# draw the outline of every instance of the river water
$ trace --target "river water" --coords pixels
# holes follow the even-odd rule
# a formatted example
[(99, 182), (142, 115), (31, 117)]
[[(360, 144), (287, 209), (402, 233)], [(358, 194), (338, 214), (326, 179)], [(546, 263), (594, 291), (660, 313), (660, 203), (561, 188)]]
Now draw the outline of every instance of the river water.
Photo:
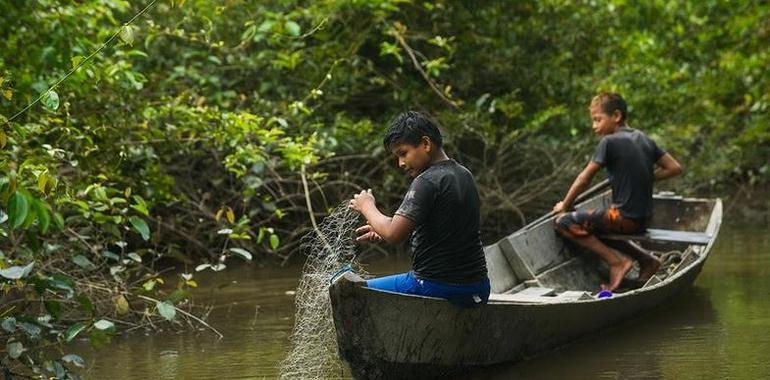
[[(475, 379), (770, 379), (770, 234), (768, 225), (737, 225), (726, 222), (703, 270), (693, 287), (654, 310), (629, 323), (525, 362), (490, 367), (471, 375)], [(155, 332), (140, 332), (114, 338), (113, 343), (102, 349), (93, 349), (85, 342), (79, 342), (75, 350), (86, 359), (87, 364), (82, 373), (86, 379), (271, 379), (277, 377), (280, 362), (289, 351), (288, 338), (293, 326), (294, 313), (293, 294), (298, 282), (300, 268), (276, 269), (243, 265), (222, 274), (196, 274), (202, 286), (194, 294), (195, 303), (214, 306), (207, 321), (225, 336), (221, 339), (209, 331)], [(391, 256), (368, 264), (368, 270), (376, 275), (408, 269), (408, 258)]]

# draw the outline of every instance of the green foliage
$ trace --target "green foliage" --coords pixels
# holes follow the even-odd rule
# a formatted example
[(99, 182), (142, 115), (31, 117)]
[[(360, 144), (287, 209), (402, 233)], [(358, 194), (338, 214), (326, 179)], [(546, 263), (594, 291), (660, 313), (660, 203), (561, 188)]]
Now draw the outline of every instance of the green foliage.
[[(308, 202), (316, 217), (363, 187), (375, 187), (384, 212), (396, 207), (409, 179), (394, 171), (379, 140), (389, 118), (408, 107), (429, 112), (439, 121), (451, 155), (471, 168), (480, 184), (485, 237), (509, 231), (530, 216), (548, 208), (578, 172), (593, 144), (586, 107), (593, 94), (604, 89), (622, 91), (631, 106), (631, 125), (647, 131), (686, 166), (685, 178), (671, 184), (688, 194), (739, 185), (767, 186), (770, 157), (769, 80), (766, 74), (769, 5), (760, 2), (546, 1), (484, 2), (373, 0), (307, 2), (287, 1), (161, 1), (130, 25), (123, 24), (144, 5), (123, 1), (40, 2), (0, 2), (0, 19), (5, 34), (0, 49), (0, 210), (0, 286), (14, 306), (29, 297), (42, 299), (41, 309), (13, 308), (0, 303), (4, 331), (11, 335), (2, 352), (14, 364), (26, 363), (52, 377), (83, 362), (74, 357), (46, 361), (37, 349), (45, 339), (62, 343), (86, 335), (94, 344), (106, 344), (118, 328), (103, 328), (115, 313), (124, 318), (152, 315), (173, 324), (181, 317), (174, 312), (196, 282), (185, 273), (176, 285), (164, 283), (155, 266), (172, 258), (201, 270), (223, 271), (231, 259), (287, 261), (310, 227)], [(87, 281), (101, 282), (116, 293), (94, 295), (81, 285)], [(8, 123), (4, 122), (40, 96), (40, 103)], [(117, 37), (98, 54), (90, 55), (112, 36)], [(52, 89), (59, 79), (77, 67), (69, 77)]]

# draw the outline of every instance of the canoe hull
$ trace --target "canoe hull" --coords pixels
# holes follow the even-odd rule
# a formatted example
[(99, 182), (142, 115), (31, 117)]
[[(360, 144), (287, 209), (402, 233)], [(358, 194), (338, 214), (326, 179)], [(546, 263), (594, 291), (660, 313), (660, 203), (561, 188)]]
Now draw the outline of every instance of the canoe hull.
[[(692, 284), (700, 272), (716, 239), (722, 218), (721, 200), (676, 199), (656, 199), (658, 216), (653, 225), (672, 230), (702, 232), (711, 238), (707, 245), (657, 242), (665, 250), (682, 249), (682, 261), (670, 272), (657, 282), (649, 281), (644, 287), (617, 294), (610, 298), (596, 299), (586, 295), (572, 300), (555, 297), (517, 297), (523, 290), (558, 289), (564, 293), (598, 288), (600, 279), (595, 266), (582, 259), (591, 255), (566, 253), (563, 241), (556, 236), (547, 220), (518, 231), (485, 250), (494, 295), (488, 304), (475, 309), (461, 309), (441, 299), (394, 293), (366, 288), (352, 273), (346, 273), (335, 280), (329, 289), (340, 357), (349, 364), (352, 373), (356, 379), (415, 379), (446, 378), (498, 363), (514, 362), (557, 348), (584, 336), (597, 333), (619, 323), (630, 320), (676, 296)], [(605, 194), (586, 201), (582, 207), (600, 207), (609, 200)]]
[(580, 337), (598, 332), (631, 318), (662, 303), (691, 285), (703, 266), (702, 260), (670, 283), (632, 296), (564, 303), (540, 304), (519, 304), (491, 303), (476, 309), (461, 309), (442, 300), (416, 296), (407, 296), (365, 288), (343, 279), (332, 285), (331, 297), (340, 356), (349, 364), (352, 373), (356, 379), (409, 379), (442, 378), (472, 371), (476, 368), (504, 362), (515, 362), (561, 346)]

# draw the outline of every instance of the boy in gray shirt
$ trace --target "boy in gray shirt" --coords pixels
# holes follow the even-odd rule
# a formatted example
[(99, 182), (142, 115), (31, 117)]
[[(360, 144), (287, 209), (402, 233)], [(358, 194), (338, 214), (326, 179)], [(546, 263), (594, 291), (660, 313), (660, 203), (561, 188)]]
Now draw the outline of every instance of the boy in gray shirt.
[[(676, 176), (682, 172), (681, 166), (672, 156), (659, 148), (656, 143), (642, 132), (627, 126), (627, 104), (618, 93), (605, 92), (594, 97), (589, 108), (594, 132), (602, 138), (588, 164), (575, 180), (563, 200), (554, 205), (554, 211), (561, 214), (555, 220), (556, 229), (561, 235), (599, 255), (608, 264), (610, 276), (608, 284), (601, 285), (604, 290), (615, 290), (632, 267), (633, 261), (596, 238), (595, 233), (634, 234), (644, 232), (652, 213), (652, 194), (653, 182)], [(607, 170), (612, 191), (612, 204), (606, 209), (569, 212), (576, 197), (588, 187), (595, 174), (601, 167)], [(647, 281), (661, 265), (658, 258), (643, 250), (633, 249), (627, 253), (633, 254), (640, 264), (639, 281)]]

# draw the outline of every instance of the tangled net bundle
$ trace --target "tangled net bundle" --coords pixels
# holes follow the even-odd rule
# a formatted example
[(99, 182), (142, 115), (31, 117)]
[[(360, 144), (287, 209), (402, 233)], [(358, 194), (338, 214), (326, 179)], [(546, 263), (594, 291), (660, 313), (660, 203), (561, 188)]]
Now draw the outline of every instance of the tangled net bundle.
[(363, 270), (355, 262), (355, 250), (352, 232), (359, 222), (357, 213), (349, 208), (346, 201), (338, 206), (332, 214), (326, 217), (318, 227), (303, 237), (301, 246), (307, 257), (296, 293), (295, 303), (296, 307), (295, 325), (290, 338), (291, 348), (286, 358), (281, 364), (280, 378), (285, 379), (320, 379), (341, 376), (343, 369), (342, 364), (337, 357), (336, 335), (334, 326), (328, 289), (333, 276), (349, 264), (357, 274), (363, 274)]

